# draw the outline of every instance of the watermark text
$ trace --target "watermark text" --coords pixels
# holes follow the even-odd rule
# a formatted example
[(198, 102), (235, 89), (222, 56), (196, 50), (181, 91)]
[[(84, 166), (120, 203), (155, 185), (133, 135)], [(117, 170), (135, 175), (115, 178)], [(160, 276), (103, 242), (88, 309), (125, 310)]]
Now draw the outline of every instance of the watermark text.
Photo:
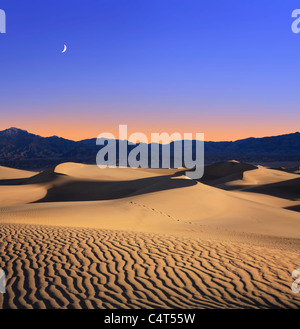
[(6, 14), (4, 10), (0, 9), (0, 33), (6, 33)]
[(110, 133), (103, 133), (98, 136), (96, 144), (102, 146), (97, 155), (96, 160), (98, 167), (103, 168), (116, 168), (118, 166), (122, 168), (126, 167), (137, 168), (185, 168), (190, 169), (184, 174), (191, 179), (199, 179), (203, 176), (204, 170), (204, 133), (195, 133), (195, 140), (192, 133), (184, 133), (183, 137), (177, 132), (170, 135), (166, 132), (160, 133), (151, 133), (151, 140), (149, 144), (148, 138), (144, 133), (136, 132), (127, 137), (127, 125), (119, 125), (119, 137), (117, 140), (114, 135)]
[(300, 33), (300, 9), (295, 9), (292, 13), (292, 17), (295, 18), (297, 18), (293, 21), (292, 25), (292, 29), (293, 33), (297, 34)]

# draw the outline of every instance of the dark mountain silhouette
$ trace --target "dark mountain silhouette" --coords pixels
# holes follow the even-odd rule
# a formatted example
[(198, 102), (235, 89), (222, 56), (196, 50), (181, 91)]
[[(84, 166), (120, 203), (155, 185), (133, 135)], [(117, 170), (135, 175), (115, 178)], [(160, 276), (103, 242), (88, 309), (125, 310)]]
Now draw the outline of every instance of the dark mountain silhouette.
[(291, 155), (300, 156), (300, 132), (295, 133), (282, 135), (278, 136), (258, 138), (249, 138), (232, 142), (206, 142), (206, 152), (210, 154), (221, 154), (252, 155), (277, 155), (275, 156), (284, 155)]
[(76, 142), (57, 137), (58, 136), (47, 137), (43, 137), (29, 133), (27, 131), (15, 128), (11, 128), (0, 132), (0, 159), (11, 160), (27, 159), (40, 158), (55, 158), (59, 157), (63, 154), (75, 148), (77, 144)]
[[(89, 139), (76, 142), (55, 136), (49, 137), (42, 137), (17, 128), (10, 128), (0, 132), (0, 165), (26, 169), (34, 169), (38, 170), (45, 169), (62, 162), (70, 161), (86, 163), (95, 163), (96, 155), (101, 147), (96, 145), (96, 139)], [(205, 142), (205, 159), (206, 163), (210, 163), (234, 159), (240, 161), (258, 164), (272, 163), (279, 162), (284, 165), (287, 162), (295, 166), (300, 164), (300, 132), (272, 137), (256, 138), (250, 138), (229, 142)], [(135, 146), (129, 146), (129, 150)], [(175, 143), (171, 143), (171, 151), (173, 144)]]

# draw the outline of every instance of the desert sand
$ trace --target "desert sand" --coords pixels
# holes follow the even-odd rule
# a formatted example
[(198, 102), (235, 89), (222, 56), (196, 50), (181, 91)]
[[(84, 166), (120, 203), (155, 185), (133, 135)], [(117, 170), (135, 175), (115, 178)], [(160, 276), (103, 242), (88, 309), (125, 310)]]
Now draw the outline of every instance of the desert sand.
[(41, 173), (28, 172), (0, 167), (0, 266), (7, 274), (7, 292), (0, 295), (0, 308), (298, 308), (300, 295), (292, 292), (292, 271), (300, 267), (300, 177), (298, 171), (285, 171), (228, 161), (206, 167), (204, 177), (199, 181), (187, 179), (184, 170), (114, 168), (100, 169), (96, 166), (71, 163), (65, 163)]

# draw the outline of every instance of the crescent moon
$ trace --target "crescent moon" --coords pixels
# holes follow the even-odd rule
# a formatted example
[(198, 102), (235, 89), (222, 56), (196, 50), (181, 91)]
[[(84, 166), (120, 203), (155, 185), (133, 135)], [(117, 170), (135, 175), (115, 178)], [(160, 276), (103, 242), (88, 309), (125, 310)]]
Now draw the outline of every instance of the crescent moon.
[(67, 49), (67, 47), (64, 43), (64, 48), (62, 52), (63, 53), (65, 53)]

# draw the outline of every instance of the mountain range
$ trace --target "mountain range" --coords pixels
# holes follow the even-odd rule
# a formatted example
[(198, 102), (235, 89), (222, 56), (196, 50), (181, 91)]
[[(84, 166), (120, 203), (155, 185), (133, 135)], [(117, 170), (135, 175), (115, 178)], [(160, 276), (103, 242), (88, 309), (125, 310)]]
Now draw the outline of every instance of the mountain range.
[[(0, 165), (24, 169), (38, 170), (45, 169), (57, 164), (70, 161), (91, 164), (95, 164), (96, 155), (100, 148), (96, 143), (96, 139), (91, 139), (79, 141), (73, 141), (55, 136), (49, 137), (42, 137), (17, 128), (10, 128), (0, 132)], [(277, 136), (258, 138), (249, 138), (235, 141), (217, 142), (213, 142), (209, 141), (205, 142), (205, 160), (206, 164), (234, 159), (240, 161), (256, 164), (299, 165), (300, 161), (300, 132)], [(134, 146), (129, 146), (129, 150)]]

